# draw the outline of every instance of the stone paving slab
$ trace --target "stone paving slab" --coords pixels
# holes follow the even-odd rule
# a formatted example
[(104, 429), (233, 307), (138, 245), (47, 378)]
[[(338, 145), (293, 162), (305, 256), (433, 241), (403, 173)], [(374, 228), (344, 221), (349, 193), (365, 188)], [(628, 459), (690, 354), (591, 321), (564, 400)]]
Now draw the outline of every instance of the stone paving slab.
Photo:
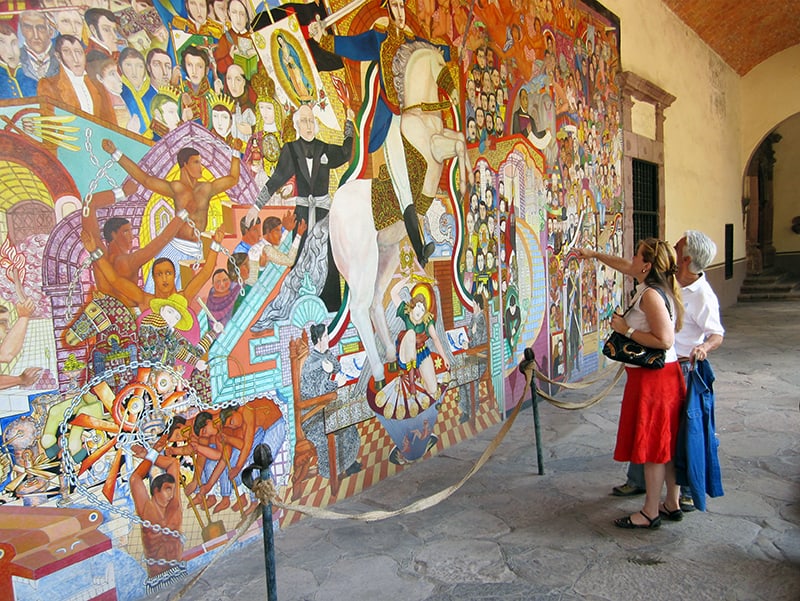
[[(493, 458), (455, 495), (427, 511), (374, 523), (307, 519), (276, 533), (277, 584), (279, 601), (672, 601), (685, 599), (716, 601), (800, 601), (800, 367), (800, 303), (746, 303), (724, 310), (723, 322), (728, 331), (724, 345), (711, 356), (716, 374), (717, 420), (725, 497), (708, 500), (709, 511), (688, 513), (681, 523), (666, 522), (658, 531), (626, 531), (615, 528), (611, 520), (639, 509), (643, 499), (610, 497), (611, 486), (624, 482), (624, 466), (611, 460), (623, 383), (603, 401), (583, 411), (565, 411), (544, 403), (540, 406), (545, 475), (537, 474), (531, 410), (522, 413)], [(499, 425), (335, 506), (336, 510), (394, 509), (455, 483), (471, 466), (497, 432)], [(266, 598), (261, 538), (219, 560), (183, 598), (187, 601)], [(171, 600), (182, 584), (147, 598), (160, 601)], [(575, 402), (589, 394), (585, 391), (560, 394), (559, 399)]]

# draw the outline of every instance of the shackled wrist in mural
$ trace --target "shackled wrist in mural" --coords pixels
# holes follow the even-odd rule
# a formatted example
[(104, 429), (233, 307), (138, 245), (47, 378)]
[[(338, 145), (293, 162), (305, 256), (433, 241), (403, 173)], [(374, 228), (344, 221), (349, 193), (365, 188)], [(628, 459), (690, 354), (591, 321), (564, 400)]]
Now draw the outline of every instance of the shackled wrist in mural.
[(257, 196), (253, 203), (253, 205), (260, 209), (266, 206), (271, 196), (267, 185), (264, 185)]
[[(536, 345), (549, 372), (572, 382), (591, 371), (620, 293), (604, 266), (574, 260), (577, 245), (620, 251), (622, 215), (620, 96), (617, 84), (619, 22), (560, 1), (536, 31), (513, 0), (474, 4), (474, 27), (465, 27), (471, 4), (455, 2), (443, 13), (436, 3), (348, 2), (367, 17), (336, 18), (336, 35), (307, 36), (311, 20), (331, 18), (323, 3), (310, 3), (251, 32), (246, 24), (265, 20), (231, 0), (229, 10), (243, 26), (211, 25), (202, 2), (171, 3), (193, 15), (179, 18), (148, 10), (153, 25), (130, 32), (117, 9), (119, 58), (95, 58), (80, 100), (54, 62), (48, 87), (65, 106), (84, 107), (93, 119), (60, 108), (56, 114), (31, 96), (19, 102), (4, 95), (0, 114), (20, 127), (0, 130), (0, 173), (21, 185), (2, 213), (0, 298), (22, 317), (5, 325), (4, 349), (21, 340), (14, 373), (42, 372), (38, 383), (1, 390), (32, 413), (3, 417), (0, 430), (14, 474), (2, 499), (31, 524), (35, 507), (26, 507), (31, 491), (64, 516), (85, 502), (116, 520), (102, 535), (119, 538), (92, 560), (82, 546), (77, 562), (132, 601), (204, 564), (205, 543), (224, 534), (253, 500), (242, 487), (241, 473), (259, 442), (269, 443), (275, 459), (271, 473), (276, 487), (320, 505), (356, 493), (382, 476), (345, 480), (363, 467), (370, 474), (386, 474), (385, 464), (412, 461), (455, 444), (447, 409), (464, 401), (476, 429), (502, 420), (504, 382), (520, 349)], [(37, 583), (37, 595), (51, 599), (113, 596), (89, 591), (67, 573)], [(33, 8), (8, 21), (13, 46), (23, 42), (19, 24), (48, 18)], [(390, 283), (406, 279), (407, 320), (398, 318)], [(38, 456), (41, 447), (54, 462), (52, 470), (27, 470), (26, 452)], [(267, 241), (262, 226), (278, 217), (292, 238)], [(193, 430), (203, 410), (213, 416), (202, 435)], [(418, 235), (424, 268), (408, 240), (409, 228)], [(213, 105), (211, 81), (232, 101)], [(20, 71), (6, 73), (13, 89), (28, 61), (24, 50)], [(122, 92), (104, 87), (116, 83), (115, 64), (124, 72)], [(302, 400), (331, 394), (316, 410)], [(84, 28), (83, 7), (68, 10)], [(67, 445), (58, 460), (60, 427)], [(502, 20), (513, 24), (510, 47)], [(215, 437), (220, 446), (202, 444), (199, 437)]]

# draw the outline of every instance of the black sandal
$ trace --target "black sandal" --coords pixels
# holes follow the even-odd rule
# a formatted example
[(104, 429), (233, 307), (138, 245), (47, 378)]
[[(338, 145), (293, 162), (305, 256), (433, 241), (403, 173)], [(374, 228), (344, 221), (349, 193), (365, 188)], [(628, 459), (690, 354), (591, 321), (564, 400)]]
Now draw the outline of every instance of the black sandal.
[(679, 508), (673, 511), (671, 511), (667, 508), (665, 503), (661, 503), (659, 507), (659, 515), (664, 518), (670, 521), (677, 522), (682, 520), (684, 516), (684, 512)]
[(648, 522), (648, 524), (644, 525), (637, 524), (632, 521), (630, 516), (627, 516), (613, 520), (616, 527), (627, 529), (656, 529), (660, 527), (661, 523), (661, 514), (652, 519), (641, 511), (637, 512), (642, 515)]

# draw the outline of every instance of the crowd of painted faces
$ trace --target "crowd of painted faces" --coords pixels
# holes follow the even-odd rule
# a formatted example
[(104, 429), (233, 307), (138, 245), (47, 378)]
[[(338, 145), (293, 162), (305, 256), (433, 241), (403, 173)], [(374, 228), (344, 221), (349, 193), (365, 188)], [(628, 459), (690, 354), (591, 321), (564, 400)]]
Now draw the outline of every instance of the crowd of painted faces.
[[(274, 98), (274, 83), (257, 63), (250, 35), (251, 12), (247, 0), (186, 0), (185, 16), (173, 16), (168, 30), (160, 13), (147, 1), (133, 0), (114, 11), (104, 8), (62, 7), (35, 11), (29, 10), (0, 21), (0, 99), (46, 96), (92, 115), (101, 120), (156, 141), (185, 121), (193, 120), (202, 123), (232, 147), (246, 153), (245, 158), (257, 176), (276, 161), (282, 140), (284, 109)], [(175, 31), (192, 36), (190, 42), (175, 53)], [(269, 161), (263, 152), (264, 132), (272, 132)]]

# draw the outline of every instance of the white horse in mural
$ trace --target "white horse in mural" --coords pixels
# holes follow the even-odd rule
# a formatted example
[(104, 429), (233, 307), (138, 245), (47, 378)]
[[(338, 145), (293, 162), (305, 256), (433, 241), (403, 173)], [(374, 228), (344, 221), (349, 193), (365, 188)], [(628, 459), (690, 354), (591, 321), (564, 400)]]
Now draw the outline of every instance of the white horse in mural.
[[(399, 244), (406, 232), (402, 219), (378, 231), (373, 216), (371, 201), (372, 179), (355, 179), (341, 186), (334, 195), (330, 215), (330, 241), (335, 262), (350, 289), (349, 305), (350, 317), (363, 343), (375, 382), (384, 381), (384, 363), (396, 360), (395, 348), (384, 313), (383, 298), (393, 274), (400, 263)], [(426, 42), (417, 41), (404, 44), (398, 51), (393, 62), (393, 71), (401, 108), (401, 133), (423, 156), (427, 165), (421, 192), (424, 196), (435, 197), (445, 161), (455, 157), (459, 162), (461, 195), (465, 194), (473, 175), (463, 133), (444, 128), (438, 92), (440, 85), (450, 77), (441, 51)], [(376, 342), (376, 335), (381, 339), (386, 356), (381, 359)], [(450, 103), (458, 105), (457, 90), (453, 89), (450, 94)]]

